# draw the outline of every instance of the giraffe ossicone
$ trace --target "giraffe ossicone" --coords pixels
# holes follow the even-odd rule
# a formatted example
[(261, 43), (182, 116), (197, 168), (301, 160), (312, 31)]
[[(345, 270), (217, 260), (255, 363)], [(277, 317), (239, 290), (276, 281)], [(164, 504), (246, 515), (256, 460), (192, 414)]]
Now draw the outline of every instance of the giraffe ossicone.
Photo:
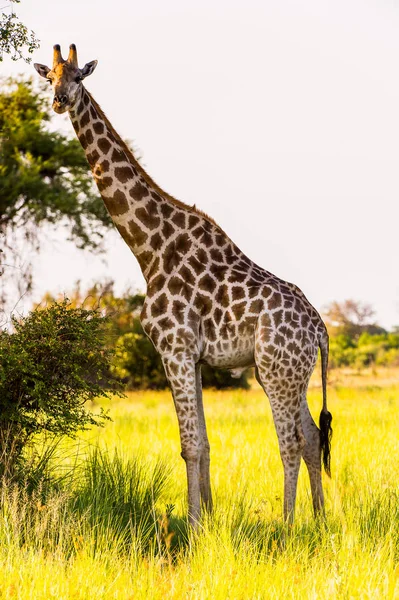
[[(213, 509), (209, 470), (210, 459), (201, 388), (201, 363), (228, 369), (236, 376), (245, 368), (254, 366), (257, 379), (270, 400), (284, 471), (284, 514), (286, 519), (293, 520), (299, 467), (302, 456), (308, 468), (315, 514), (324, 509), (321, 473), (321, 460), (329, 474), (330, 464), (331, 416), (327, 409), (326, 388), (328, 353), (328, 335), (321, 317), (299, 289), (255, 264), (238, 248), (212, 219), (197, 209), (177, 200), (162, 190), (144, 170), (126, 144), (116, 132), (97, 103), (81, 82), (94, 71), (98, 61), (87, 63), (81, 70), (78, 66), (76, 47), (71, 44), (67, 61), (62, 58), (60, 46), (54, 46), (53, 68), (35, 63), (36, 70), (51, 83), (54, 92), (53, 107), (58, 114), (68, 111), (77, 136), (83, 148), (102, 198), (118, 230), (138, 260), (147, 284), (147, 292), (141, 316), (143, 328), (160, 354), (172, 392), (179, 425), (182, 455), (186, 463), (188, 486), (188, 514), (190, 523), (196, 527), (200, 519), (201, 501), (208, 510)], [(321, 352), (323, 399), (319, 430), (310, 414), (306, 397), (308, 383), (315, 366), (319, 347)]]

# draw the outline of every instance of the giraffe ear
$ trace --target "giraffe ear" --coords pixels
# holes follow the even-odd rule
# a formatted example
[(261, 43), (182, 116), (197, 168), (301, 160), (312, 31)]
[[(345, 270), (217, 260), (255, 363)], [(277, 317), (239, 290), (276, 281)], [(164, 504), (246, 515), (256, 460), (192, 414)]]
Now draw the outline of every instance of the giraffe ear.
[(50, 72), (50, 69), (46, 66), (42, 64), (36, 63), (34, 63), (34, 67), (41, 77), (42, 77), (46, 78), (48, 73)]
[(82, 79), (92, 74), (96, 67), (98, 62), (97, 59), (86, 64), (81, 70), (81, 75)]

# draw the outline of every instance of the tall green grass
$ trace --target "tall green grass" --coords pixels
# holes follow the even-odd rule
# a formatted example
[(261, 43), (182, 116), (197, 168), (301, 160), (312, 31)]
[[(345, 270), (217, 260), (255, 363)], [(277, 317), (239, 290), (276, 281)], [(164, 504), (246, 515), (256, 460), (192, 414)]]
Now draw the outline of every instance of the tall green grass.
[[(212, 478), (216, 509), (212, 517), (205, 516), (197, 536), (188, 532), (185, 523), (186, 482), (184, 464), (180, 457), (177, 423), (169, 393), (133, 393), (125, 400), (115, 400), (110, 406), (113, 420), (104, 430), (87, 432), (78, 445), (64, 443), (33, 461), (28, 480), (1, 488), (0, 527), (0, 598), (55, 599), (228, 598), (399, 598), (399, 384), (375, 376), (348, 387), (339, 383), (329, 388), (329, 405), (334, 417), (332, 480), (325, 479), (327, 520), (314, 522), (306, 469), (301, 469), (295, 525), (287, 528), (282, 519), (282, 468), (268, 402), (261, 391), (205, 392), (205, 403), (212, 454)], [(320, 390), (315, 386), (308, 395), (312, 411), (317, 417), (321, 404)]]

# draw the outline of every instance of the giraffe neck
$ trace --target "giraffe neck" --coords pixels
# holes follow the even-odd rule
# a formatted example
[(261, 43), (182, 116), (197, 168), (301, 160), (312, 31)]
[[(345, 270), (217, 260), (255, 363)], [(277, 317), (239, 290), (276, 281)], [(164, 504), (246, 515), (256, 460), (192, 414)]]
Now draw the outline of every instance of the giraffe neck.
[(158, 264), (163, 245), (167, 238), (175, 233), (176, 225), (169, 228), (167, 222), (178, 207), (189, 208), (162, 191), (145, 172), (128, 147), (114, 129), (92, 96), (82, 87), (81, 96), (74, 109), (70, 110), (70, 117), (77, 136), (84, 150), (96, 183), (110, 216), (122, 236), (137, 258), (144, 276), (147, 281)]

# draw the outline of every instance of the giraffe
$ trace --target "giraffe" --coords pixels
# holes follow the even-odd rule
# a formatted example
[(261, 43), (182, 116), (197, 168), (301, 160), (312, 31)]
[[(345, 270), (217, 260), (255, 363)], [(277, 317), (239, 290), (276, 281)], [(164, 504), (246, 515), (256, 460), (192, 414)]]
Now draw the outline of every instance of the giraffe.
[[(302, 456), (308, 470), (315, 514), (324, 513), (324, 500), (321, 476), (321, 462), (329, 476), (330, 472), (331, 413), (327, 409), (326, 383), (328, 356), (328, 335), (321, 317), (298, 287), (281, 279), (252, 262), (211, 218), (194, 206), (189, 206), (166, 193), (151, 179), (81, 82), (98, 66), (95, 60), (79, 69), (76, 46), (71, 44), (67, 60), (63, 59), (59, 45), (54, 46), (52, 69), (42, 64), (34, 65), (39, 74), (51, 84), (54, 93), (53, 106), (56, 113), (68, 112), (74, 129), (83, 148), (102, 198), (116, 227), (138, 261), (147, 285), (147, 291), (141, 315), (143, 329), (159, 352), (172, 393), (180, 432), (181, 454), (186, 466), (188, 493), (188, 521), (195, 529), (198, 525), (202, 506), (209, 511), (213, 510), (210, 480), (210, 451), (203, 406), (201, 382), (201, 364), (228, 369), (237, 377), (246, 368), (254, 366), (257, 380), (269, 398), (284, 471), (284, 519), (293, 522), (298, 474)], [(309, 379), (314, 369), (319, 347), (321, 355), (323, 402), (318, 429), (309, 411), (306, 396)]]

